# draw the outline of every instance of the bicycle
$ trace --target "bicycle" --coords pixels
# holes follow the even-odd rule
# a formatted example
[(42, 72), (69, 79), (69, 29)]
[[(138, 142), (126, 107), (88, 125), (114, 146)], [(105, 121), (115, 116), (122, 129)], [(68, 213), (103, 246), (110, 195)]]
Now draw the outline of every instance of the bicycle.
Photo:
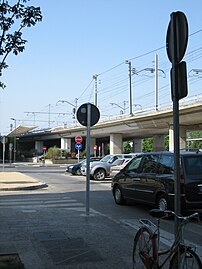
[[(181, 233), (183, 239), (183, 234), (182, 234), (184, 226), (194, 218), (199, 217), (198, 213), (195, 213), (189, 216), (184, 217), (178, 216), (172, 211), (164, 211), (157, 209), (153, 209), (149, 211), (151, 216), (157, 218), (157, 226), (151, 221), (147, 219), (139, 219), (141, 226), (137, 232), (134, 239), (133, 252), (133, 269), (155, 269), (166, 268), (164, 267), (167, 263), (169, 265), (169, 269), (202, 269), (202, 265), (201, 261), (192, 246), (187, 246), (180, 238)], [(160, 240), (160, 221), (161, 219), (170, 217), (174, 216), (179, 220), (179, 225), (176, 237), (171, 247), (170, 247), (165, 250), (160, 250), (159, 244)], [(165, 257), (162, 255), (166, 255)]]

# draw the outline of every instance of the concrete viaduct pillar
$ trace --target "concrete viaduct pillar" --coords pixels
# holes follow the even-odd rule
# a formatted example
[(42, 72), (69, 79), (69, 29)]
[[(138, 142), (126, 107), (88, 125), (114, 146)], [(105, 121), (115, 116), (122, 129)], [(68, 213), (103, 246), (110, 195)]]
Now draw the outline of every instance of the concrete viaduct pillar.
[(36, 153), (41, 153), (44, 151), (42, 149), (43, 145), (43, 141), (35, 141), (35, 150), (38, 152)]
[(153, 138), (153, 151), (165, 151), (165, 148), (164, 135), (154, 135)]
[[(179, 126), (179, 148), (181, 149), (186, 148), (186, 127), (184, 126)], [(169, 151), (174, 151), (174, 134), (173, 125), (170, 125), (169, 132)]]
[(138, 153), (142, 152), (142, 139), (133, 139), (133, 151), (134, 153)]
[(117, 154), (122, 153), (123, 148), (122, 135), (123, 134), (116, 134), (112, 133), (114, 134), (110, 134), (110, 154)]
[(92, 137), (90, 137), (90, 155), (93, 156), (94, 156), (94, 151), (93, 148), (95, 144), (96, 146), (96, 138)]
[(61, 149), (63, 150), (67, 150), (69, 153), (71, 150), (71, 139), (69, 138), (63, 138), (62, 136), (61, 141)]

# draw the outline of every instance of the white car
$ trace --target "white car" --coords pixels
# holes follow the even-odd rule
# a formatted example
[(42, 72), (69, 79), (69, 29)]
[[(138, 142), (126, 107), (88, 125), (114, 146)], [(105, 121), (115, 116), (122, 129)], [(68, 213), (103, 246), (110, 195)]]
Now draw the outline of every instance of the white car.
[(110, 177), (112, 177), (119, 172), (121, 172), (119, 171), (125, 167), (125, 165), (132, 159), (124, 158), (122, 159), (117, 159), (110, 168)]

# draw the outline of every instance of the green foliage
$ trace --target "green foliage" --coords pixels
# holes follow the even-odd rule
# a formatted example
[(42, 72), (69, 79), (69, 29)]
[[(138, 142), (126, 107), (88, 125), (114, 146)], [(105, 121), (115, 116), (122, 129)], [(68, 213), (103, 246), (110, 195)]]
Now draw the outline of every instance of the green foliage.
[(142, 144), (142, 151), (144, 151), (149, 152), (153, 150), (153, 138), (144, 138)]
[[(0, 1), (0, 29), (1, 33), (0, 38), (0, 76), (2, 75), (2, 71), (8, 67), (6, 63), (6, 59), (10, 52), (13, 52), (14, 55), (18, 55), (19, 53), (24, 51), (25, 47), (26, 40), (22, 38), (22, 29), (26, 27), (30, 27), (35, 25), (38, 22), (42, 20), (42, 17), (40, 7), (29, 6), (25, 6), (25, 3), (29, 2), (29, 0), (16, 0), (16, 3), (11, 5), (10, 6), (9, 1)], [(0, 82), (0, 87), (4, 89), (6, 85), (2, 82)]]
[(190, 148), (196, 148), (201, 149), (202, 147), (202, 140), (198, 140), (196, 139), (199, 138), (201, 139), (202, 137), (202, 131), (193, 131), (191, 132), (190, 132), (187, 134), (188, 138), (195, 139), (197, 140), (193, 140), (187, 142), (189, 143), (188, 146)]
[(168, 151), (169, 151), (169, 135), (166, 135), (164, 139), (165, 146), (165, 150)]
[(60, 157), (61, 153), (61, 150), (56, 146), (52, 147), (50, 147), (47, 152), (46, 154), (46, 158), (49, 159), (53, 160), (52, 161)]
[(123, 152), (126, 153), (131, 153), (132, 152), (132, 148), (130, 142), (131, 141), (124, 141), (123, 144)]

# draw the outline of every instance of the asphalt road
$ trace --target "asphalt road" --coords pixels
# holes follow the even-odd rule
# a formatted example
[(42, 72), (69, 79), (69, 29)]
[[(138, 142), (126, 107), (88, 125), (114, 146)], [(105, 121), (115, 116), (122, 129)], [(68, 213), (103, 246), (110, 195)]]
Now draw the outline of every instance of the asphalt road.
[[(34, 214), (36, 209), (42, 209), (37, 216), (39, 228), (44, 225), (43, 220), (41, 223), (40, 218), (43, 219), (44, 208), (47, 210), (51, 209), (51, 214), (54, 214), (54, 209), (58, 218), (64, 218), (64, 214), (71, 211), (63, 211), (63, 209), (71, 208), (75, 214), (81, 210), (85, 216), (86, 212), (86, 182), (85, 177), (73, 176), (65, 173), (65, 166), (59, 167), (19, 166), (10, 169), (27, 174), (32, 177), (40, 180), (48, 184), (48, 188), (39, 190), (4, 193), (0, 193), (0, 210), (7, 209), (12, 210), (19, 209), (23, 210), (23, 213)], [(138, 218), (148, 218), (154, 221), (148, 214), (150, 207), (130, 203), (125, 206), (119, 206), (115, 204), (111, 191), (110, 179), (101, 182), (91, 181), (90, 184), (90, 214), (97, 214), (108, 220), (112, 226), (111, 228), (113, 231), (113, 227), (118, 227), (125, 232), (125, 240), (117, 233), (117, 237), (114, 241), (116, 248), (121, 248), (123, 252), (129, 253), (131, 248), (128, 242), (132, 241), (136, 231), (138, 228)], [(186, 228), (185, 236), (189, 243), (196, 245), (199, 254), (202, 258), (202, 234), (201, 236), (202, 221), (198, 222), (191, 222)], [(173, 235), (174, 227), (174, 220), (162, 220), (162, 229), (163, 243), (170, 245), (170, 239)], [(130, 268), (125, 262), (125, 268)], [(70, 267), (57, 267), (60, 268), (72, 268)], [(112, 234), (108, 234), (109, 238), (111, 238)], [(5, 218), (2, 214), (0, 218)], [(99, 269), (103, 267), (95, 267)]]

